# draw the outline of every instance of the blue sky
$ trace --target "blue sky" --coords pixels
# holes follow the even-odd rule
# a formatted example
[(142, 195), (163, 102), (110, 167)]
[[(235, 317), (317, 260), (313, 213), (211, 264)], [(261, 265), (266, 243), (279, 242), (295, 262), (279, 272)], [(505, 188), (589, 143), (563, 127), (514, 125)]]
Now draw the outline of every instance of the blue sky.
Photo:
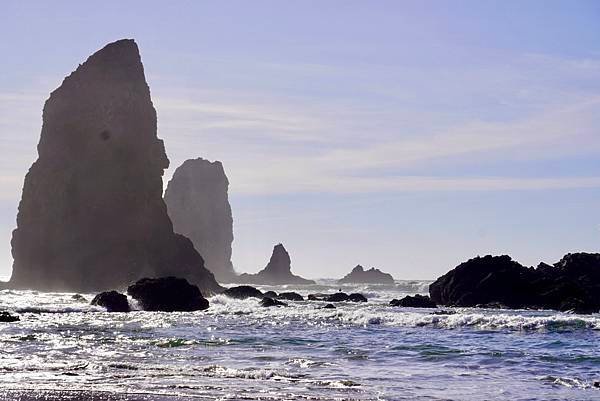
[(107, 43), (124, 37), (137, 40), (159, 119), (159, 136), (164, 139), (172, 167), (165, 173), (166, 180), (184, 159), (199, 157), (222, 160), (230, 179), (230, 198), (234, 214), (234, 264), (239, 271), (256, 271), (265, 265), (275, 242), (283, 242), (291, 254), (294, 271), (308, 277), (339, 277), (358, 263), (383, 269), (398, 278), (433, 278), (474, 255), (508, 253), (525, 265), (556, 261), (567, 251), (597, 251), (600, 243), (600, 3), (596, 1), (282, 1), (165, 2), (43, 2), (5, 1), (0, 4), (0, 138), (3, 144), (0, 162), (0, 245), (0, 277), (10, 277), (10, 238), (25, 173), (35, 158), (44, 100), (79, 63)]

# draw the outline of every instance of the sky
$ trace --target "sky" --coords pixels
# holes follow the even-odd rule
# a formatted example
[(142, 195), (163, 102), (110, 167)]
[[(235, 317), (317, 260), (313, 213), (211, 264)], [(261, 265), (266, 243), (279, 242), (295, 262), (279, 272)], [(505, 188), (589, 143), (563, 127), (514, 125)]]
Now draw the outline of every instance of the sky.
[(233, 264), (239, 272), (255, 272), (265, 266), (275, 243), (283, 243), (291, 254), (293, 272), (309, 278), (341, 277), (357, 264), (379, 268), (399, 279), (433, 279), (474, 255), (508, 254), (524, 265), (557, 262), (565, 253), (579, 251), (597, 252), (600, 245), (600, 1), (440, 1), (188, 1), (96, 1), (1, 1), (0, 7), (0, 130), (0, 280), (11, 277), (10, 241), (25, 174), (37, 155), (43, 103), (64, 77), (103, 45), (124, 37), (137, 40), (158, 118), (158, 135), (163, 139), (172, 165), (165, 173), (165, 185), (175, 169), (186, 159), (199, 157), (222, 161), (230, 182), (230, 197), (234, 218)]

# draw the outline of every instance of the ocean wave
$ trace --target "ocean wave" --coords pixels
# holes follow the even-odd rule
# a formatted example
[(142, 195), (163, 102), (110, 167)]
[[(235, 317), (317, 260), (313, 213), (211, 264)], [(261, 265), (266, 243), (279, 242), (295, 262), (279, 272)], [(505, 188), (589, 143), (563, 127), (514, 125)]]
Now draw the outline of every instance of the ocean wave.
[(561, 386), (569, 388), (588, 389), (596, 389), (600, 390), (600, 381), (590, 381), (575, 377), (566, 377), (548, 376), (540, 377), (541, 381), (542, 381), (552, 385)]

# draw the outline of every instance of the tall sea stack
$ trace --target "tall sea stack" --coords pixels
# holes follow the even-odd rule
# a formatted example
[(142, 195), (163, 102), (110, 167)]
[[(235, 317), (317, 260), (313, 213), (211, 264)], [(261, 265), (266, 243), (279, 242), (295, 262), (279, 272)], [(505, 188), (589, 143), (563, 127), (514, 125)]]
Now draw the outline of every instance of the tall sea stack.
[(169, 215), (173, 223), (175, 232), (185, 235), (193, 242), (195, 248), (203, 257), (207, 268), (212, 271), (219, 281), (231, 281), (235, 279), (235, 274), (231, 260), (233, 235), (233, 221), (231, 208), (228, 199), (228, 189), (229, 183), (220, 161), (211, 162), (201, 158), (186, 161), (176, 169), (165, 193), (165, 200)]
[(162, 195), (162, 176), (169, 163), (162, 140), (157, 138), (157, 120), (137, 46), (133, 40), (121, 40), (108, 45), (93, 55), (66, 78), (45, 103), (41, 136), (38, 146), (38, 157), (26, 176), (15, 229), (12, 237), (13, 272), (10, 284), (14, 287), (45, 290), (86, 291), (123, 287), (143, 277), (180, 276), (195, 284), (206, 294), (221, 289), (214, 277), (204, 266), (204, 261), (187, 238), (174, 232)]

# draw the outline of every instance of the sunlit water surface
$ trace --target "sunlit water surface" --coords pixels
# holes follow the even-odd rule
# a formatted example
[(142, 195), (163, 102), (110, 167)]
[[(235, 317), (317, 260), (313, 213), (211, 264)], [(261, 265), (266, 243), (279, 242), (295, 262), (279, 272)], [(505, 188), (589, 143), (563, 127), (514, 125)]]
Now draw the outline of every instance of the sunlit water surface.
[[(361, 292), (370, 299), (367, 303), (339, 303), (336, 309), (320, 309), (322, 302), (290, 302), (287, 308), (261, 308), (257, 299), (235, 300), (222, 296), (211, 297), (208, 311), (189, 313), (156, 313), (137, 311), (129, 313), (109, 313), (87, 304), (93, 295), (83, 294), (88, 302), (74, 299), (72, 294), (6, 290), (0, 292), (0, 309), (17, 313), (22, 319), (16, 323), (0, 323), (0, 399), (39, 400), (170, 400), (188, 397), (192, 399), (309, 400), (600, 400), (600, 389), (594, 386), (600, 379), (600, 316), (566, 314), (557, 312), (460, 309), (449, 315), (433, 315), (432, 310), (388, 307), (389, 301), (409, 293), (426, 293), (427, 283), (399, 281), (395, 286), (344, 286), (345, 292)], [(337, 291), (339, 286), (325, 280), (321, 285), (284, 288), (302, 294)], [(261, 287), (282, 292), (283, 287)]]

